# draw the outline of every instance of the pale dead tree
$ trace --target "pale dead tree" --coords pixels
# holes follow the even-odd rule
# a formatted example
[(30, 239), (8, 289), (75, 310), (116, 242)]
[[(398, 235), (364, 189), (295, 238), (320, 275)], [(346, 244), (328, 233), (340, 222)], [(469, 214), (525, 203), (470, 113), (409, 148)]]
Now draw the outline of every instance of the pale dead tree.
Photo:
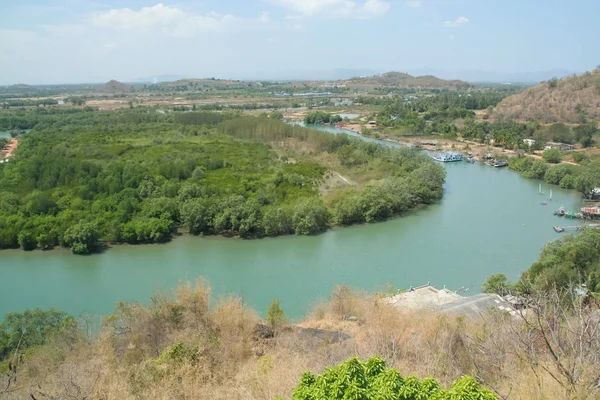
[[(561, 290), (555, 288), (545, 292), (528, 295), (525, 299), (526, 307), (518, 312), (516, 317), (509, 314), (492, 316), (488, 315), (484, 331), (467, 337), (467, 348), (476, 373), (482, 381), (489, 381), (498, 376), (512, 373), (507, 365), (516, 360), (528, 366), (530, 371), (535, 375), (540, 386), (549, 378), (557, 383), (564, 391), (564, 398), (573, 399), (596, 399), (600, 394), (600, 312), (596, 306), (586, 301), (585, 295), (573, 288)], [(503, 399), (508, 397), (497, 392)]]
[(39, 400), (45, 399), (54, 400), (85, 400), (92, 399), (101, 375), (100, 372), (101, 367), (98, 363), (91, 361), (84, 363), (67, 363), (60, 366), (57, 372), (46, 379), (46, 382), (41, 382), (30, 389), (29, 398)]
[(0, 388), (0, 395), (1, 395), (13, 392), (17, 389), (15, 387), (17, 380), (17, 365), (20, 360), (19, 351), (25, 331), (22, 330), (20, 338), (12, 358), (9, 362), (8, 368), (9, 370), (6, 376), (6, 381)]

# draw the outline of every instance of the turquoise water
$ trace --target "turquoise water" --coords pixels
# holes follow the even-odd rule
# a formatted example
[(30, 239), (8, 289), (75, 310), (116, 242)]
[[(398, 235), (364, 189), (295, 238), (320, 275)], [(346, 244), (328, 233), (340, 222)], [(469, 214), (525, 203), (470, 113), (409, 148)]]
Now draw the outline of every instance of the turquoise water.
[(119, 300), (147, 302), (154, 291), (169, 291), (182, 281), (205, 277), (218, 297), (234, 292), (263, 314), (273, 298), (278, 297), (288, 315), (296, 319), (309, 312), (312, 305), (330, 294), (335, 285), (342, 284), (371, 291), (384, 290), (388, 281), (398, 289), (430, 283), (455, 289), (465, 286), (469, 293), (477, 292), (485, 278), (494, 273), (504, 273), (513, 281), (535, 261), (543, 245), (559, 236), (551, 229), (558, 221), (552, 212), (562, 204), (569, 210), (580, 206), (579, 193), (553, 187), (553, 202), (541, 207), (541, 201), (546, 198), (538, 193), (538, 181), (525, 179), (507, 169), (497, 169), (478, 164), (446, 163), (447, 177), (443, 201), (404, 217), (382, 223), (334, 229), (321, 235), (309, 237), (285, 237), (256, 240), (214, 238), (180, 237), (165, 245), (118, 246), (98, 255), (80, 257), (63, 250), (26, 252), (14, 250), (0, 252), (0, 315), (33, 307), (53, 307), (75, 314), (109, 314)]

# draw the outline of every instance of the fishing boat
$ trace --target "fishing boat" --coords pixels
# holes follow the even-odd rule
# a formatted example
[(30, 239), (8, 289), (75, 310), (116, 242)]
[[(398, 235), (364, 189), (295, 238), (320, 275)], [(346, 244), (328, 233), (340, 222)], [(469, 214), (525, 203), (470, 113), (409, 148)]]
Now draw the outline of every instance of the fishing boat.
[(564, 232), (564, 228), (557, 226), (552, 227), (554, 228), (555, 232), (559, 233)]
[(493, 165), (493, 166), (497, 168), (504, 167), (508, 166), (508, 162), (504, 160), (496, 160)]
[(440, 153), (435, 153), (433, 157), (434, 160), (441, 162), (454, 162), (460, 161), (464, 160), (461, 154), (456, 152), (442, 152)]

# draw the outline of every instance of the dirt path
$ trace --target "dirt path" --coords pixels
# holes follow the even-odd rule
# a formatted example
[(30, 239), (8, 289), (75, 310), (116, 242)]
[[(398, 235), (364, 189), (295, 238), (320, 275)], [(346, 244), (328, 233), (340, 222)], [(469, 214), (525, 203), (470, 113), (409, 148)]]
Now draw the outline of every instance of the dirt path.
[(319, 188), (319, 191), (322, 196), (328, 193), (333, 190), (349, 186), (354, 186), (358, 184), (351, 180), (346, 178), (336, 171), (330, 170), (327, 174), (325, 180)]
[(12, 140), (9, 144), (6, 150), (4, 150), (0, 151), (0, 154), (4, 156), (1, 158), (5, 158), (7, 159), (12, 156), (12, 154), (16, 148), (19, 142), (17, 139), (12, 139)]

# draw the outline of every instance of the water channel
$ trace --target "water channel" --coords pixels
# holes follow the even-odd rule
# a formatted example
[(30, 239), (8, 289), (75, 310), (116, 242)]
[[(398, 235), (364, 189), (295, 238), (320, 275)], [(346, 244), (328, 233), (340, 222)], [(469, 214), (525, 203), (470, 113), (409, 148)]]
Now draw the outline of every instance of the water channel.
[[(511, 171), (477, 164), (454, 163), (446, 165), (447, 180), (443, 199), (440, 203), (403, 217), (382, 223), (333, 229), (321, 235), (309, 237), (285, 237), (256, 240), (246, 240), (182, 236), (165, 245), (117, 246), (101, 254), (86, 257), (76, 256), (65, 250), (27, 252), (12, 250), (0, 252), (0, 314), (36, 307), (45, 308), (53, 307), (74, 314), (106, 315), (113, 311), (116, 301), (138, 301), (146, 304), (155, 291), (169, 291), (182, 281), (205, 277), (218, 297), (234, 293), (243, 297), (244, 301), (263, 314), (273, 298), (278, 297), (287, 315), (297, 319), (309, 312), (312, 305), (327, 297), (336, 285), (346, 285), (371, 291), (384, 290), (388, 281), (398, 289), (428, 283), (453, 289), (465, 287), (468, 294), (478, 292), (485, 278), (494, 273), (504, 273), (513, 281), (536, 260), (543, 245), (559, 236), (551, 227), (559, 222), (551, 211), (563, 204), (568, 210), (581, 206), (578, 193), (553, 186), (553, 201), (543, 207), (540, 202), (549, 196), (538, 194), (538, 181), (526, 179)], [(334, 133), (343, 132), (335, 128), (323, 128)]]

